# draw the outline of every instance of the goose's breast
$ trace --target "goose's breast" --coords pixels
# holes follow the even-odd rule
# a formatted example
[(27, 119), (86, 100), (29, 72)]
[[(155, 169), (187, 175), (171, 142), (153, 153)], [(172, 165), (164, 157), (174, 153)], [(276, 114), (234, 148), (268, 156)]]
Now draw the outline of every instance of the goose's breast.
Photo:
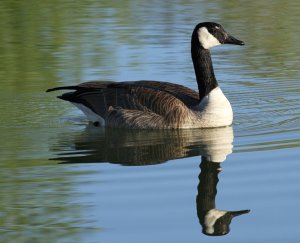
[(230, 103), (223, 93), (221, 89), (218, 87), (213, 90), (205, 97), (203, 99), (197, 108), (197, 111), (194, 113), (197, 121), (198, 121), (199, 127), (217, 127), (228, 126), (232, 124), (233, 118), (233, 113), (232, 108)]

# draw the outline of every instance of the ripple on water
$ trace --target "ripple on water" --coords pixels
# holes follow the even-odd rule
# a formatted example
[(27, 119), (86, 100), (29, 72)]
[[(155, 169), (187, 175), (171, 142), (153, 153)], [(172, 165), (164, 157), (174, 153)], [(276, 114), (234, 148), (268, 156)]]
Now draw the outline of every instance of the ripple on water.
[(238, 81), (236, 86), (243, 86), (242, 88), (238, 87), (232, 93), (230, 99), (235, 109), (235, 126), (236, 135), (239, 140), (235, 149), (237, 151), (251, 151), (258, 150), (279, 149), (293, 147), (299, 147), (300, 141), (300, 99), (298, 85), (295, 81), (291, 80), (284, 81), (280, 79), (258, 79), (255, 84), (250, 86), (246, 83), (238, 84)]

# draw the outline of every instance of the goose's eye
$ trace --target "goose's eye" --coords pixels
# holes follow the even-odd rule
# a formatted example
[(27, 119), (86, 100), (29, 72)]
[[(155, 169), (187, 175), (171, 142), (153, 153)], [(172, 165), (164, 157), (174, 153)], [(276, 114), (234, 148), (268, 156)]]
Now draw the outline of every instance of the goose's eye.
[(219, 31), (220, 29), (220, 27), (218, 26), (211, 26), (213, 27), (209, 28), (209, 32), (214, 34), (215, 33)]
[(217, 29), (214, 27), (212, 27), (208, 29), (210, 33), (214, 34), (215, 32), (216, 34)]

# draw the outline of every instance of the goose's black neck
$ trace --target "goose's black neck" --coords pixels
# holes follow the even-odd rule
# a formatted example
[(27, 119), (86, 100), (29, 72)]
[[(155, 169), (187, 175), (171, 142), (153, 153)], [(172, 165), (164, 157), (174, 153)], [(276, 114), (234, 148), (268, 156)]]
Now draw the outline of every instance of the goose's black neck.
[(196, 77), (199, 91), (199, 95), (200, 101), (207, 95), (211, 92), (210, 91), (217, 87), (218, 85), (217, 81), (215, 77), (211, 58), (210, 52), (208, 49), (204, 49), (200, 44), (198, 38), (198, 37), (193, 34), (192, 38), (191, 49), (191, 53)]

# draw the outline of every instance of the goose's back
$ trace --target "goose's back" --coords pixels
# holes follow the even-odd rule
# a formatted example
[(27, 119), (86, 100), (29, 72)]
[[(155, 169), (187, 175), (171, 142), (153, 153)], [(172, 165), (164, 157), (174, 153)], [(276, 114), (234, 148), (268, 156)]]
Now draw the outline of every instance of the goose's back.
[(73, 103), (82, 105), (88, 108), (93, 112), (97, 114), (105, 120), (105, 126), (138, 128), (177, 128), (183, 125), (189, 117), (190, 109), (199, 103), (199, 96), (197, 92), (181, 85), (166, 82), (152, 81), (138, 81), (116, 82), (93, 81), (80, 84), (79, 86), (60, 87), (56, 89), (73, 89), (76, 91), (63, 94), (60, 98), (67, 100)]

